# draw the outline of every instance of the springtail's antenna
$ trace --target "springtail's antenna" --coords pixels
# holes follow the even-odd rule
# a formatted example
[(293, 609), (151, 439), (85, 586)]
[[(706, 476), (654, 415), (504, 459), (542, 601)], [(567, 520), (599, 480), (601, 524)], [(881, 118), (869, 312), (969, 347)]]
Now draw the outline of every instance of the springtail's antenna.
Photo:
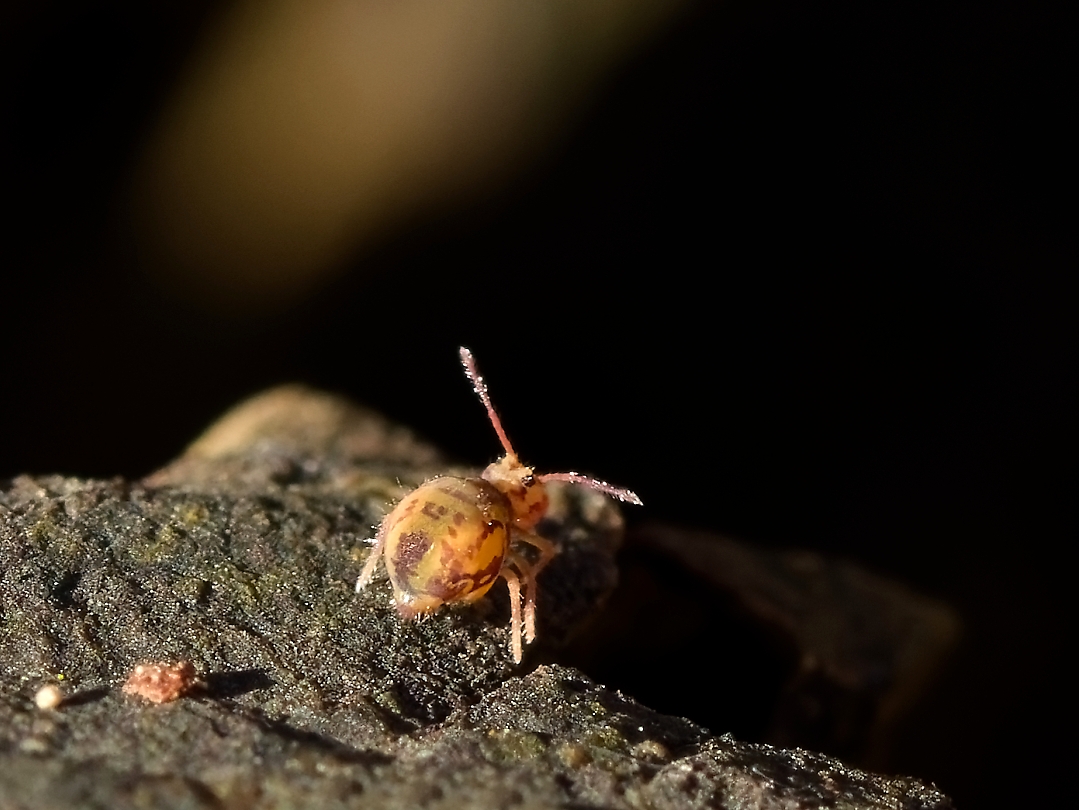
[(490, 421), (507, 455), (516, 460), (517, 456), (503, 428), (500, 420), (493, 407), (484, 379), (479, 373), (472, 353), (466, 347), (460, 347), (459, 354), (467, 377), (472, 384), (474, 390), (486, 409)]
[(566, 482), (582, 486), (605, 493), (621, 501), (635, 505), (643, 505), (642, 501), (635, 493), (628, 489), (614, 486), (600, 480), (574, 472), (556, 473), (542, 474), (536, 477), (542, 482), (555, 481)]

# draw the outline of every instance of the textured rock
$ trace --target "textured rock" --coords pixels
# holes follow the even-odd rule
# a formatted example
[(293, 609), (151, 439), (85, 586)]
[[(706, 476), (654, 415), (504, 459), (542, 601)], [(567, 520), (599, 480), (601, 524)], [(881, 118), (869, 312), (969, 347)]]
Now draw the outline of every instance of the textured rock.
[(961, 627), (957, 614), (948, 606), (844, 560), (829, 560), (817, 554), (798, 550), (765, 550), (716, 534), (654, 524), (636, 529), (631, 540), (635, 545), (661, 551), (732, 599), (741, 610), (769, 633), (779, 637), (794, 659), (792, 671), (778, 697), (767, 738), (773, 743), (809, 745), (847, 756), (880, 757), (894, 722), (915, 702), (953, 648)]
[[(407, 624), (397, 619), (384, 578), (357, 596), (352, 590), (375, 526), (393, 498), (448, 466), (438, 453), (380, 417), (323, 394), (292, 387), (266, 393), (227, 415), (177, 461), (142, 482), (20, 477), (0, 488), (0, 808), (201, 807), (626, 807), (951, 807), (946, 797), (914, 780), (876, 777), (817, 754), (741, 743), (680, 719), (659, 715), (569, 669), (547, 665), (530, 673), (514, 667), (507, 647), (508, 604), (503, 588), (471, 607), (443, 610), (429, 620)], [(561, 487), (541, 532), (561, 543), (564, 551), (541, 577), (539, 646), (568, 638), (614, 587), (621, 518), (614, 504), (590, 492)], [(136, 665), (151, 661), (192, 661), (200, 680), (185, 697), (157, 706), (123, 694), (120, 688)], [(44, 683), (64, 683), (64, 703), (56, 710), (38, 710), (33, 698)]]

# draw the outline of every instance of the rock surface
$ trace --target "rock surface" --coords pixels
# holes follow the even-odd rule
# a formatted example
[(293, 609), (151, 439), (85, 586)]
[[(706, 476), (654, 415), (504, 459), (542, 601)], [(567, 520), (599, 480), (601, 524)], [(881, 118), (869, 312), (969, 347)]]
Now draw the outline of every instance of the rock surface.
[(760, 549), (721, 535), (656, 524), (636, 528), (630, 539), (633, 545), (658, 551), (678, 561), (682, 568), (727, 595), (761, 631), (775, 636), (793, 661), (776, 701), (766, 739), (774, 744), (807, 746), (862, 760), (882, 760), (894, 725), (917, 700), (950, 653), (960, 633), (960, 619), (951, 607), (845, 560), (831, 560), (807, 551)]
[[(469, 608), (445, 609), (429, 620), (405, 625), (397, 618), (384, 577), (358, 596), (352, 589), (379, 519), (394, 498), (449, 466), (435, 450), (371, 412), (318, 392), (291, 386), (266, 393), (230, 412), (174, 463), (141, 482), (19, 477), (0, 488), (0, 808), (284, 808), (288, 807), (605, 808), (950, 808), (948, 797), (914, 779), (878, 777), (809, 751), (748, 744), (712, 734), (687, 720), (660, 715), (566, 667), (514, 668), (507, 645), (508, 605), (503, 588)], [(564, 549), (541, 578), (539, 643), (564, 641), (603, 602), (617, 580), (614, 558), (623, 526), (615, 504), (584, 490), (560, 488), (541, 531)], [(182, 698), (157, 706), (122, 693), (121, 686), (137, 664), (191, 661), (200, 679)], [(63, 684), (65, 701), (56, 709), (38, 709), (33, 697), (47, 683)]]

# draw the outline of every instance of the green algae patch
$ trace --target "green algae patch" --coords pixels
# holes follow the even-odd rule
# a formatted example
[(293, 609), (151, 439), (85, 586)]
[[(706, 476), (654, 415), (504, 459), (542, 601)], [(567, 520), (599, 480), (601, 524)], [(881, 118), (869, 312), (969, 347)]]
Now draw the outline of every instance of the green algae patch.
[(629, 749), (625, 737), (615, 728), (607, 726), (600, 726), (590, 730), (583, 740), (589, 747), (601, 749), (615, 753), (626, 753)]
[(27, 535), (33, 543), (40, 547), (45, 546), (55, 546), (54, 542), (61, 534), (58, 524), (52, 515), (46, 514), (32, 524), (27, 532)]
[(493, 761), (499, 762), (535, 760), (545, 756), (549, 744), (539, 735), (535, 733), (513, 729), (491, 729), (486, 732), (484, 750), (487, 757)]
[(176, 512), (183, 525), (188, 528), (193, 528), (204, 524), (210, 516), (210, 511), (204, 504), (192, 502), (180, 504), (176, 508)]
[(178, 557), (186, 556), (188, 542), (186, 532), (169, 524), (160, 527), (152, 533), (142, 536), (129, 537), (124, 547), (128, 554), (140, 562), (146, 564), (160, 564)]

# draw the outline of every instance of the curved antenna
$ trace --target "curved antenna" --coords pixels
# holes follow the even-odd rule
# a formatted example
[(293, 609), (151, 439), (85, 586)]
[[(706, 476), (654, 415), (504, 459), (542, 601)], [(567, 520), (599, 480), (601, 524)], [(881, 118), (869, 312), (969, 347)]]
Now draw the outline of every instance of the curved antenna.
[(460, 358), (465, 370), (466, 376), (472, 384), (474, 390), (486, 409), (490, 421), (507, 455), (516, 460), (517, 456), (503, 428), (500, 420), (493, 407), (484, 379), (479, 373), (472, 353), (466, 347), (459, 347)]
[(600, 480), (574, 472), (550, 473), (537, 476), (542, 482), (553, 481), (567, 482), (602, 492), (621, 501), (635, 505), (643, 505), (642, 501), (635, 493), (628, 489), (614, 486)]

